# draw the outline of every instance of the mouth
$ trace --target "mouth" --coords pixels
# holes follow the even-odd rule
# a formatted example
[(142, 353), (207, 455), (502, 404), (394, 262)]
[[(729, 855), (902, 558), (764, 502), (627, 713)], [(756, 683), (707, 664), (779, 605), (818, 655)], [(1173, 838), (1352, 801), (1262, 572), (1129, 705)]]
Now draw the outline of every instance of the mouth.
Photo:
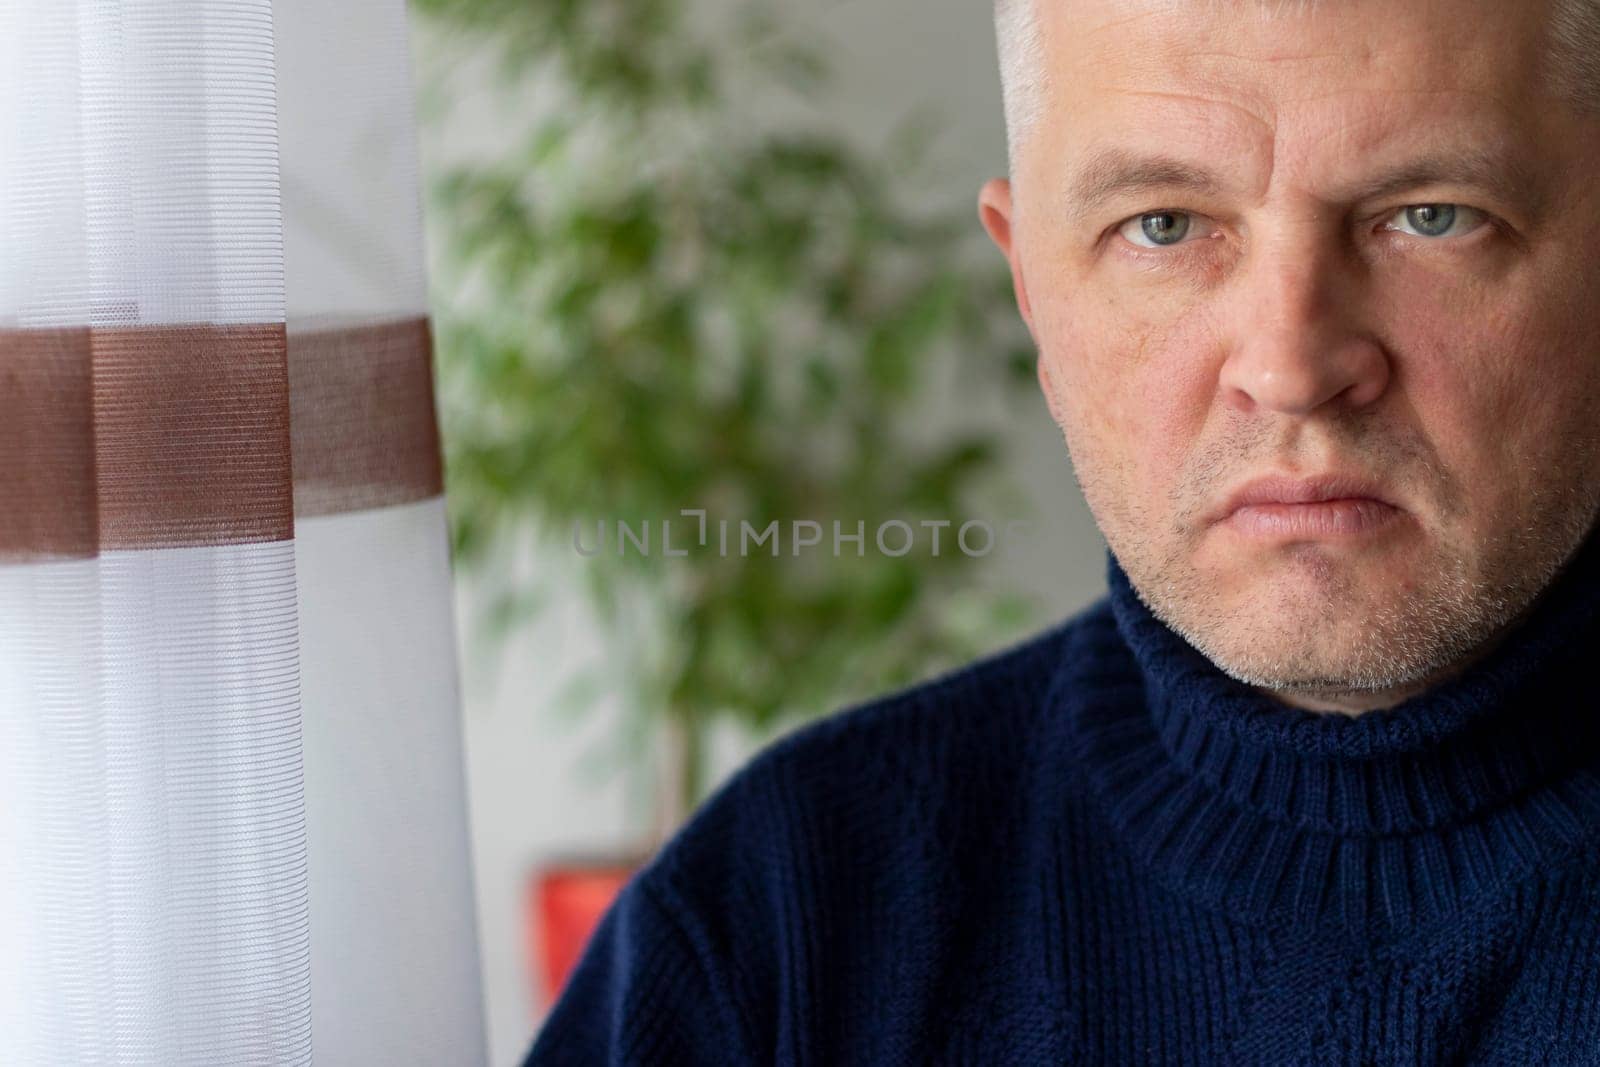
[(1213, 522), (1248, 537), (1271, 539), (1323, 539), (1362, 536), (1380, 531), (1404, 514), (1387, 491), (1376, 483), (1354, 475), (1328, 474), (1310, 477), (1271, 476), (1253, 480), (1233, 491), (1212, 515)]

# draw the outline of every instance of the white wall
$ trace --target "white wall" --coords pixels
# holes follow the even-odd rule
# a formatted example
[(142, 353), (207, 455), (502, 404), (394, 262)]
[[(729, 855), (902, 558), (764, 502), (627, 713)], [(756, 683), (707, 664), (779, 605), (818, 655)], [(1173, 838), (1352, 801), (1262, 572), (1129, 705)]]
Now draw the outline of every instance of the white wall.
[[(492, 1063), (517, 1064), (537, 1025), (524, 948), (524, 904), (529, 872), (552, 857), (617, 848), (628, 843), (628, 800), (618, 779), (597, 783), (580, 770), (583, 758), (617, 721), (612, 706), (572, 727), (548, 706), (575, 665), (604, 656), (604, 645), (578, 599), (558, 595), (547, 612), (509, 648), (498, 682), (480, 668), (481, 651), (464, 646), (467, 745)], [(793, 8), (828, 40), (837, 75), (835, 93), (813, 105), (816, 111), (871, 146), (910, 110), (930, 105), (949, 120), (933, 172), (937, 195), (947, 191), (970, 201), (976, 228), (976, 192), (984, 178), (1004, 173), (1005, 148), (988, 4), (971, 0), (839, 0)], [(1006, 419), (1016, 458), (1012, 477), (1028, 488), (1039, 526), (1019, 550), (996, 562), (994, 582), (1045, 593), (1045, 617), (1058, 618), (1103, 592), (1103, 549), (1072, 478), (1064, 444), (1039, 400), (1014, 411), (992, 410), (982, 417)], [(470, 586), (462, 583), (457, 602), (465, 636), (480, 602)], [(573, 556), (555, 551), (538, 565), (553, 570), (559, 583)], [(728, 744), (719, 769), (724, 773), (747, 753), (749, 745)]]

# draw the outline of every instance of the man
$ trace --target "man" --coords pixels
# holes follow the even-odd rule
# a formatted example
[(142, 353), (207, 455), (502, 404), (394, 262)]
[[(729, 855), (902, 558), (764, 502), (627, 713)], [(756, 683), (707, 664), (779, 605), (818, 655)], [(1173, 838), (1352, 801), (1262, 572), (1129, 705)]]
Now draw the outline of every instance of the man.
[(1060, 627), (961, 671), (810, 728), (771, 748), (733, 780), (620, 896), (530, 1056), (530, 1064), (1600, 1064), (1600, 698), (1589, 662), (1600, 643), (1600, 330), (1600, 2), (1586, 0), (1330, 0), (1292, 5), (1233, 0), (1002, 0), (998, 12), (1012, 176), (982, 189), (981, 220), (1011, 264), (1018, 301), (1038, 346), (1038, 377), (1110, 551), (1108, 597)]

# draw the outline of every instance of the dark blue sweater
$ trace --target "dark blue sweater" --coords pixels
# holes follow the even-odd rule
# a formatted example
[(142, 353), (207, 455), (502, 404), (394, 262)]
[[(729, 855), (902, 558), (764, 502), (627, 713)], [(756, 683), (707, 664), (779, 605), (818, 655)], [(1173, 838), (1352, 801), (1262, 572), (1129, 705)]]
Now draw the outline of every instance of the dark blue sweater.
[(1400, 707), (1357, 717), (1311, 715), (1269, 702), (1226, 678), (1143, 607), (1112, 558), (1107, 599), (1032, 641), (937, 680), (807, 728), (767, 749), (714, 796), (611, 908), (528, 1058), (529, 1065), (801, 1064), (818, 1067), (954, 1064), (1600, 1064), (1600, 717), (1592, 664), (1600, 648), (1600, 539), (1592, 539), (1507, 641), (1466, 675)]

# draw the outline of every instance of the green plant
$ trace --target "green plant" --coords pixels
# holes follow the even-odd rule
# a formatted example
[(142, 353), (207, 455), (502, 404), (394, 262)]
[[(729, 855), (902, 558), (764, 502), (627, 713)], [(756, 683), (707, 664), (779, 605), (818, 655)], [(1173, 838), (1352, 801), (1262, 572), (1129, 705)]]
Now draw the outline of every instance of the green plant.
[[(704, 732), (711, 719), (730, 716), (756, 730), (830, 709), (956, 661), (1026, 618), (1016, 599), (972, 592), (973, 557), (952, 549), (953, 525), (937, 555), (925, 530), (904, 557), (877, 552), (872, 535), (885, 520), (963, 522), (974, 487), (999, 469), (998, 439), (989, 431), (930, 441), (922, 433), (929, 386), (953, 372), (958, 390), (997, 388), (1031, 377), (1032, 359), (1002, 264), (981, 242), (967, 201), (957, 210), (912, 210), (906, 180), (924, 156), (927, 127), (912, 125), (880, 158), (863, 155), (838, 136), (790, 122), (763, 129), (752, 121), (752, 99), (778, 90), (816, 93), (827, 79), (818, 55), (753, 8), (723, 35), (699, 29), (674, 0), (416, 0), (416, 8), (496, 58), (494, 78), (507, 123), (491, 151), (442, 175), (433, 187), (439, 351), (455, 550), (463, 567), (483, 567), (530, 531), (565, 544), (577, 526), (592, 544), (597, 523), (688, 527), (682, 508), (759, 529), (813, 519), (826, 529), (825, 552), (732, 553), (688, 542), (686, 556), (608, 551), (580, 560), (594, 603), (619, 640), (637, 723), (667, 725), (677, 739), (680, 816), (704, 792)], [(831, 555), (832, 521), (868, 531), (865, 551)], [(528, 589), (512, 583), (493, 613), (509, 626), (522, 617)]]

